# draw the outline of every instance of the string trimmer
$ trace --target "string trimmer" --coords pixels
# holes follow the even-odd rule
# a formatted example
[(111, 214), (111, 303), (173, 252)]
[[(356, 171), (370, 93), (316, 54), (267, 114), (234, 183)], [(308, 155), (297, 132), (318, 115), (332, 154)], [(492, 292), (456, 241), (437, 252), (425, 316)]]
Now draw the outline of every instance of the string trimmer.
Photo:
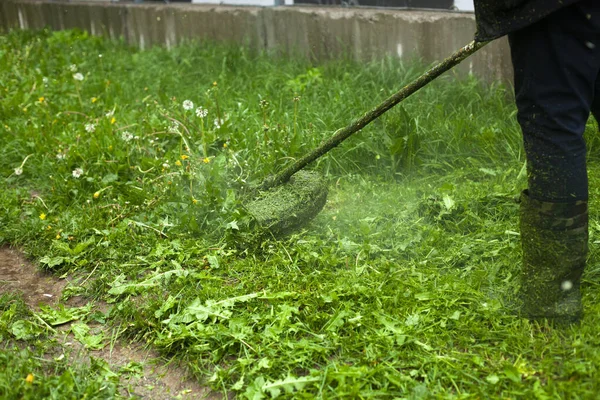
[(331, 138), (325, 141), (315, 149), (293, 163), (275, 175), (267, 177), (262, 183), (257, 196), (251, 201), (246, 204), (247, 211), (261, 227), (266, 228), (275, 235), (284, 235), (305, 224), (317, 215), (325, 204), (328, 190), (325, 179), (315, 171), (301, 171), (310, 163), (322, 156), (373, 121), (390, 109), (477, 51), (488, 43), (474, 41), (460, 49), (444, 60), (436, 65), (378, 105), (347, 126), (336, 131)]

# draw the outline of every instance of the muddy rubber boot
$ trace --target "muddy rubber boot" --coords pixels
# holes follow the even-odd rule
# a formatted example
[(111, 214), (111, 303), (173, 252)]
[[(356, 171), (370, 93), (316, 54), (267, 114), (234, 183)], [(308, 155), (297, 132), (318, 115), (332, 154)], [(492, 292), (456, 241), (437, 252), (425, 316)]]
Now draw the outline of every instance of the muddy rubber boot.
[(579, 322), (582, 316), (580, 281), (585, 265), (588, 247), (588, 214), (587, 201), (579, 201), (571, 203), (555, 203), (538, 201), (530, 198), (526, 190), (521, 194), (520, 217), (520, 225), (523, 254), (520, 295), (522, 302), (522, 316), (531, 320), (546, 319), (559, 325)]

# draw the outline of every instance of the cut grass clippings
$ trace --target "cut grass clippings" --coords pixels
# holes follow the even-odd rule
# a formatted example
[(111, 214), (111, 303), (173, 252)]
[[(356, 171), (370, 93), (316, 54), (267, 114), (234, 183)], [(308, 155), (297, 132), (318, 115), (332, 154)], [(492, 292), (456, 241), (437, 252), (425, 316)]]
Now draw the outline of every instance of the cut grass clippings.
[[(184, 361), (205, 385), (240, 398), (594, 398), (600, 389), (597, 377), (600, 363), (597, 249), (599, 164), (593, 153), (599, 142), (596, 123), (590, 121), (587, 134), (591, 190), (590, 258), (584, 280), (585, 317), (581, 325), (560, 330), (515, 317), (515, 292), (518, 282), (520, 253), (516, 196), (525, 185), (522, 146), (514, 108), (504, 88), (446, 74), (312, 165), (330, 181), (330, 194), (325, 208), (307, 228), (283, 239), (260, 238), (239, 229), (246, 214), (241, 200), (246, 190), (308, 151), (337, 129), (418, 75), (425, 66), (389, 59), (365, 64), (338, 60), (314, 66), (307, 61), (207, 43), (188, 43), (167, 51), (159, 48), (143, 51), (75, 31), (15, 31), (0, 37), (0, 244), (18, 245), (43, 268), (60, 275), (86, 277), (72, 280), (63, 296), (79, 295), (109, 302), (113, 308), (102, 319), (118, 337), (100, 338), (94, 346), (106, 345), (120, 337), (147, 342), (168, 356)], [(80, 369), (54, 361), (40, 362), (16, 348), (43, 356), (45, 343), (52, 340), (47, 311), (17, 309), (18, 298), (8, 296), (1, 300), (0, 335), (5, 342), (0, 361), (20, 368), (0, 375), (0, 397), (23, 398), (29, 372), (45, 378), (33, 382), (47, 393), (58, 390), (63, 379), (77, 387), (77, 399), (94, 392), (106, 369)], [(118, 373), (113, 374), (110, 385), (118, 385)]]

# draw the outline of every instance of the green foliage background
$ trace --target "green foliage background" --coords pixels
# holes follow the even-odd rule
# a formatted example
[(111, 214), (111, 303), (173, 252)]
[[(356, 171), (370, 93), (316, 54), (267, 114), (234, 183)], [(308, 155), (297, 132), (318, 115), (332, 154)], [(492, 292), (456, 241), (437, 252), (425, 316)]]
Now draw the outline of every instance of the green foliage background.
[[(144, 52), (75, 31), (41, 32), (14, 31), (0, 38), (0, 243), (19, 246), (44, 269), (74, 277), (64, 296), (80, 295), (114, 305), (102, 321), (109, 326), (122, 326), (119, 336), (149, 342), (166, 356), (181, 359), (208, 386), (246, 398), (594, 398), (598, 390), (598, 327), (597, 207), (592, 203), (591, 254), (584, 286), (586, 316), (581, 326), (558, 330), (516, 318), (514, 300), (520, 258), (516, 197), (525, 184), (521, 140), (510, 95), (502, 86), (484, 86), (475, 79), (446, 74), (313, 165), (332, 182), (326, 209), (304, 230), (284, 239), (253, 237), (253, 232), (239, 232), (237, 222), (244, 218), (242, 197), (246, 189), (309, 150), (334, 131), (417, 76), (425, 67), (417, 62), (403, 64), (392, 59), (362, 63), (343, 60), (320, 64), (209, 43), (186, 43), (169, 51), (157, 48)], [(39, 390), (57, 391), (63, 381), (82, 379), (78, 394), (94, 393), (107, 368), (73, 369), (66, 363), (45, 366), (14, 350), (16, 345), (42, 353), (53, 332), (44, 325), (53, 319), (51, 312), (16, 311), (18, 296), (3, 297), (0, 333), (7, 341), (0, 363), (20, 365), (11, 374), (0, 375), (0, 393), (21, 399), (26, 370), (45, 376)], [(591, 120), (587, 131), (592, 197), (598, 195), (597, 125)], [(209, 113), (201, 118), (194, 113), (199, 106)], [(184, 99), (195, 103), (190, 111), (183, 108)]]

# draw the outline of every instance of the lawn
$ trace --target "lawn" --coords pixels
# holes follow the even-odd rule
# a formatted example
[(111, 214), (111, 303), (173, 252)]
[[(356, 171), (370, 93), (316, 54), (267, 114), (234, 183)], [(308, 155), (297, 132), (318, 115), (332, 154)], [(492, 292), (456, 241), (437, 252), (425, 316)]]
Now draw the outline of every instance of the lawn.
[[(343, 60), (319, 63), (212, 43), (188, 42), (168, 51), (159, 47), (144, 51), (75, 31), (14, 31), (0, 37), (0, 244), (18, 247), (40, 268), (69, 280), (62, 298), (82, 297), (87, 306), (28, 308), (16, 293), (0, 294), (0, 398), (111, 398), (122, 395), (123, 372), (93, 358), (90, 365), (78, 365), (68, 358), (47, 357), (60, 346), (53, 327), (68, 321), (75, 338), (93, 351), (120, 340), (144, 343), (187, 366), (201, 384), (242, 399), (283, 398), (480, 399), (484, 398), (593, 399), (600, 390), (600, 301), (595, 293), (600, 283), (598, 206), (600, 170), (596, 149), (600, 144), (596, 122), (590, 120), (587, 131), (590, 179), (590, 254), (583, 287), (586, 314), (580, 326), (557, 329), (515, 316), (520, 256), (517, 197), (526, 184), (522, 144), (509, 89), (448, 73), (399, 105), (309, 167), (325, 175), (331, 189), (324, 210), (302, 229), (282, 239), (248, 228), (244, 201), (249, 189), (318, 145), (321, 141), (426, 70), (418, 60), (402, 63), (392, 58), (365, 63)], [(101, 324), (107, 333), (92, 334), (89, 327)], [(94, 308), (101, 303), (110, 305), (106, 313)]]

